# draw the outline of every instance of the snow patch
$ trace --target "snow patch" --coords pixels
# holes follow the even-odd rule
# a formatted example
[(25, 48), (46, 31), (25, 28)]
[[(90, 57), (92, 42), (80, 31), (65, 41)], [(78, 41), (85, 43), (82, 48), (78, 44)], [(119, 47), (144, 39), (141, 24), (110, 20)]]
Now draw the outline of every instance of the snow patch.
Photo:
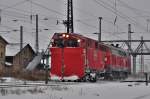
[(51, 80), (71, 80), (71, 81), (79, 79), (80, 78), (76, 75), (68, 76), (66, 78), (66, 76), (62, 78), (62, 77), (55, 75), (51, 74), (51, 78), (50, 76)]
[(67, 80), (76, 80), (80, 78), (76, 75), (72, 75), (74, 76), (65, 77), (62, 79)]
[(50, 74), (51, 75), (50, 78), (52, 80), (61, 80), (62, 78), (56, 75)]

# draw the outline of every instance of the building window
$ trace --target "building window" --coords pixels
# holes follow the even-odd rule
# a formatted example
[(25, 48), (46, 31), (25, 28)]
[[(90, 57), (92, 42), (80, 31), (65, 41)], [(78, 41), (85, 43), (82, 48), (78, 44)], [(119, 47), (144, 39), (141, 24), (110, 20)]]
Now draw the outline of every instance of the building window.
[(3, 57), (3, 53), (1, 51), (0, 56), (2, 59)]

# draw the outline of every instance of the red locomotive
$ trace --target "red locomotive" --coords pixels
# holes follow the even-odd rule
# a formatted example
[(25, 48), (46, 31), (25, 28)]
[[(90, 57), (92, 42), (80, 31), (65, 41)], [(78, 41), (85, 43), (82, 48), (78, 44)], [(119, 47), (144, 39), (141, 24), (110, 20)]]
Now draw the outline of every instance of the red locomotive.
[(55, 33), (52, 38), (52, 45), (50, 49), (51, 55), (51, 66), (50, 75), (51, 79), (68, 80), (76, 80), (91, 81), (95, 81), (99, 77), (103, 77), (107, 79), (122, 78), (126, 78), (130, 72), (131, 66), (130, 57), (128, 53), (124, 50), (118, 47), (115, 47), (111, 45), (104, 44), (92, 39), (83, 36), (78, 34), (72, 33)]

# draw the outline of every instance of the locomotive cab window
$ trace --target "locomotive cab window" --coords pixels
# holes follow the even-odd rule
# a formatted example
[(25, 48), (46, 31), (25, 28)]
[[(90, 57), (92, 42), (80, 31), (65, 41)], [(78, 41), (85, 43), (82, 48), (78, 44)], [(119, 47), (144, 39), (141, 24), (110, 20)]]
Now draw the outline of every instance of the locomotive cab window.
[(55, 39), (54, 42), (53, 46), (56, 47), (64, 47), (64, 44), (63, 39)]
[(65, 41), (66, 48), (67, 47), (78, 47), (79, 44), (78, 44), (77, 40), (71, 39), (69, 39)]
[(54, 40), (53, 48), (54, 47), (78, 47), (79, 45), (77, 41), (78, 40), (70, 39), (65, 40), (63, 39), (58, 39)]

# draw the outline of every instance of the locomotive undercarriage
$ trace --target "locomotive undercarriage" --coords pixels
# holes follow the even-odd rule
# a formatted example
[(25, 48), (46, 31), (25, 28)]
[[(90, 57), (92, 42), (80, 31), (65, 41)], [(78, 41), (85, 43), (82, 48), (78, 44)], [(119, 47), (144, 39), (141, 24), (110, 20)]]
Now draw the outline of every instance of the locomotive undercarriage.
[(90, 69), (89, 68), (88, 72), (86, 72), (84, 77), (81, 79), (84, 81), (96, 82), (98, 80), (96, 79), (110, 80), (123, 80), (127, 78), (129, 74), (129, 72), (127, 70), (123, 69), (117, 69), (119, 70), (115, 69), (111, 69), (102, 71), (98, 71)]
[(67, 81), (71, 82), (69, 81), (82, 82), (96, 82), (98, 79), (103, 80), (123, 80), (127, 78), (129, 74), (129, 72), (127, 70), (123, 69), (106, 69), (102, 71), (101, 70), (97, 71), (97, 70), (86, 68), (84, 77), (74, 80), (67, 80), (63, 79), (62, 81)]
[(105, 72), (104, 79), (107, 80), (119, 80), (123, 79), (123, 80), (127, 78), (129, 74), (129, 72), (128, 71), (120, 70), (119, 71), (115, 70), (109, 70)]
[(128, 77), (128, 73), (127, 72), (119, 71), (113, 71), (109, 72), (106, 72), (104, 78), (106, 80), (117, 80), (126, 79)]
[(89, 68), (86, 68), (85, 71), (85, 75), (81, 80), (85, 82), (87, 81), (92, 82), (96, 82), (97, 80), (97, 72), (96, 71)]

